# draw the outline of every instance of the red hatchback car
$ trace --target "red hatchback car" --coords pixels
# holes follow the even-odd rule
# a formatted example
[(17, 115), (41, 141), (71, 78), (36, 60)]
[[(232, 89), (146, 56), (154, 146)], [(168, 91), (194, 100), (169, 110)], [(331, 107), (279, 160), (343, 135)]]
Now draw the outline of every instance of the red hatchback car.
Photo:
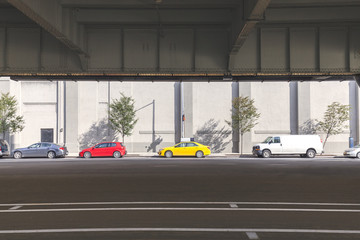
[(101, 157), (112, 156), (115, 158), (120, 158), (127, 154), (126, 147), (120, 142), (104, 142), (102, 143), (96, 144), (95, 146), (82, 150), (79, 154), (80, 157), (88, 158), (95, 157)]

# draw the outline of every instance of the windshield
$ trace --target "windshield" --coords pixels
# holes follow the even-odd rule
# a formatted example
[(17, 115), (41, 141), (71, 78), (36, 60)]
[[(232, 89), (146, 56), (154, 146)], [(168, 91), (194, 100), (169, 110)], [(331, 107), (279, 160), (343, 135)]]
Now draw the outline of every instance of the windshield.
[(354, 148), (360, 148), (360, 143), (359, 145), (355, 145)]
[(268, 137), (261, 143), (270, 143), (268, 142), (272, 141), (272, 137)]

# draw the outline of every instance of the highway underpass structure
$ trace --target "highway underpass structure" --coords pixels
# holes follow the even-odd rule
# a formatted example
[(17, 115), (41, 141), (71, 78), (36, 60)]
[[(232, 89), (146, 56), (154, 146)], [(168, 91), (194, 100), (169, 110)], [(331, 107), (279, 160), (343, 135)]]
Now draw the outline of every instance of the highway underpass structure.
[(66, 144), (71, 152), (76, 152), (84, 146), (102, 139), (113, 139), (111, 132), (106, 126), (107, 105), (122, 92), (135, 98), (138, 109), (139, 122), (132, 136), (126, 140), (130, 151), (157, 151), (159, 147), (174, 143), (180, 139), (181, 117), (185, 112), (186, 120), (184, 125), (186, 137), (195, 136), (208, 139), (216, 138), (213, 149), (217, 151), (238, 152), (238, 136), (228, 133), (223, 121), (230, 118), (231, 99), (242, 94), (254, 98), (259, 111), (262, 115), (258, 125), (245, 138), (245, 150), (250, 151), (252, 143), (260, 141), (269, 134), (292, 134), (313, 132), (315, 119), (321, 119), (327, 105), (335, 101), (352, 105), (350, 127), (344, 133), (333, 137), (329, 143), (327, 152), (342, 152), (347, 145), (349, 136), (359, 141), (359, 116), (358, 89), (354, 82), (359, 81), (360, 65), (360, 0), (141, 0), (108, 1), (60, 0), (0, 0), (0, 60), (1, 92), (9, 92), (19, 99), (19, 112), (25, 116), (27, 125), (23, 132), (8, 137), (13, 147), (26, 145), (41, 140), (42, 134), (49, 134), (55, 142)]

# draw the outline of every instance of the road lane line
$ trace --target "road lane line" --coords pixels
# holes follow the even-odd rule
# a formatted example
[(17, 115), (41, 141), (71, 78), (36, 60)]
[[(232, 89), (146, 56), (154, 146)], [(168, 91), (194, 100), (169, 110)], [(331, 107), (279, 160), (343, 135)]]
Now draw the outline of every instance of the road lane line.
[(296, 233), (329, 234), (360, 234), (360, 230), (340, 230), (318, 229), (271, 229), (253, 228), (255, 229), (247, 228), (72, 228), (70, 229), (38, 229), (16, 230), (0, 230), (0, 234), (19, 234), (42, 233), (70, 233), (79, 232), (77, 233), (86, 232), (224, 232), (231, 233), (235, 232), (244, 233), (252, 232), (253, 233), (257, 232), (266, 233)]
[(226, 205), (232, 204), (243, 205), (292, 205), (325, 206), (360, 206), (360, 203), (318, 203), (304, 202), (306, 203), (298, 202), (65, 202), (61, 203), (14, 203), (0, 204), (0, 206), (12, 206), (16, 205), (29, 206), (57, 206), (80, 205), (124, 205), (129, 204), (127, 205), (134, 204), (155, 204), (153, 205), (160, 204), (189, 204), (187, 205), (194, 204), (209, 205), (213, 204)]
[(22, 207), (22, 205), (19, 205), (9, 208), (9, 210), (16, 210)]
[(238, 205), (234, 203), (231, 203), (229, 204), (231, 208), (238, 208)]
[(249, 239), (254, 240), (259, 239), (258, 236), (255, 232), (246, 232), (246, 236), (247, 235)]
[(0, 213), (10, 213), (41, 212), (65, 212), (88, 211), (263, 211), (268, 212), (266, 211), (291, 212), (335, 212), (356, 213), (360, 213), (360, 209), (311, 209), (281, 208), (165, 208), (148, 208), (142, 207), (144, 208), (77, 208), (45, 209), (31, 209), (9, 210), (0, 210)]

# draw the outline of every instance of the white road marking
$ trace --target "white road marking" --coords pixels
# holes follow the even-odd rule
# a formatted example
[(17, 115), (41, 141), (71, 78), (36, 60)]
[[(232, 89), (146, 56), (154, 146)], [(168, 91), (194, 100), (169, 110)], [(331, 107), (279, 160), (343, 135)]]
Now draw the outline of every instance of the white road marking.
[(231, 203), (229, 204), (231, 208), (238, 208), (238, 205), (233, 203)]
[(185, 208), (177, 207), (179, 208), (162, 207), (158, 207), (148, 208), (144, 207), (138, 208), (133, 208), (128, 208), (63, 208), (55, 209), (57, 208), (51, 209), (31, 209), (9, 210), (0, 210), (0, 213), (12, 213), (17, 212), (15, 213), (28, 212), (65, 212), (88, 211), (268, 211), (289, 212), (339, 212), (356, 213), (360, 213), (360, 209), (316, 209), (282, 208)]
[(22, 207), (21, 205), (19, 205), (9, 208), (9, 210), (16, 210)]
[(258, 235), (254, 232), (246, 232), (247, 235), (249, 239), (254, 240), (255, 239), (259, 239)]
[(332, 234), (360, 234), (360, 230), (340, 230), (318, 229), (264, 229), (260, 228), (256, 229), (246, 228), (73, 228), (71, 229), (39, 229), (17, 230), (0, 230), (0, 234), (16, 234), (39, 233), (62, 233), (85, 232), (232, 232), (253, 233), (257, 232), (266, 233), (295, 233)]
[(13, 205), (32, 206), (59, 206), (82, 205), (130, 205), (147, 204), (151, 205), (170, 204), (181, 204), (188, 205), (192, 204), (197, 205), (197, 204), (202, 205), (228, 205), (232, 204), (241, 205), (296, 205), (319, 206), (360, 206), (360, 203), (320, 203), (316, 202), (314, 203), (308, 202), (302, 203), (304, 202), (65, 202), (61, 203), (16, 203), (0, 204), (0, 207), (15, 206)]

